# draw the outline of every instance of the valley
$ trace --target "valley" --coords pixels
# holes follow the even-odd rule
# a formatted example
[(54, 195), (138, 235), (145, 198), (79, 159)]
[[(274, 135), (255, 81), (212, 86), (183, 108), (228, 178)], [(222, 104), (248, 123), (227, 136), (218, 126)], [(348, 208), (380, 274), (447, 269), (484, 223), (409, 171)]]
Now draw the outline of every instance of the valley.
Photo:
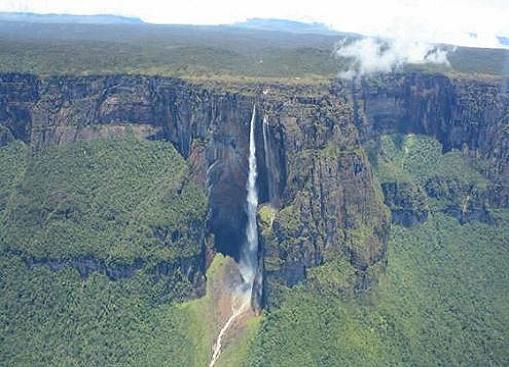
[[(212, 29), (211, 39), (226, 39), (212, 50), (199, 45), (206, 68), (187, 60), (168, 59), (162, 72), (160, 54), (150, 57), (161, 44), (187, 31), (179, 27), (120, 26), (105, 36), (96, 25), (88, 35), (67, 24), (75, 48), (95, 45), (90, 52), (106, 52), (97, 42), (112, 42), (125, 51), (112, 50), (104, 64), (93, 65), (78, 57), (77, 62), (49, 65), (51, 47), (14, 65), (10, 55), (0, 53), (0, 308), (0, 364), (8, 366), (303, 366), (508, 366), (509, 316), (509, 93), (504, 75), (489, 72), (492, 59), (483, 57), (488, 50), (458, 49), (456, 54), (475, 54), (471, 61), (463, 55), (447, 69), (412, 66), (390, 73), (348, 80), (336, 78), (337, 61), (325, 61), (318, 49), (328, 50), (335, 36), (289, 35), (250, 30), (225, 38), (222, 27)], [(128, 59), (128, 66), (114, 60), (135, 43), (130, 37), (153, 40), (138, 59)], [(46, 37), (56, 50), (65, 42), (51, 26), (36, 37)], [(283, 72), (275, 66), (283, 54), (300, 66)], [(240, 62), (221, 63), (216, 52), (235, 49), (227, 59), (247, 61), (243, 70)], [(5, 35), (21, 25), (0, 25), (0, 44), (6, 44)], [(273, 37), (279, 56), (263, 46), (266, 38)], [(132, 32), (124, 44), (113, 38), (128, 29)], [(181, 42), (194, 45), (203, 28)], [(256, 46), (248, 51), (243, 36)], [(265, 63), (254, 68), (260, 53)]]

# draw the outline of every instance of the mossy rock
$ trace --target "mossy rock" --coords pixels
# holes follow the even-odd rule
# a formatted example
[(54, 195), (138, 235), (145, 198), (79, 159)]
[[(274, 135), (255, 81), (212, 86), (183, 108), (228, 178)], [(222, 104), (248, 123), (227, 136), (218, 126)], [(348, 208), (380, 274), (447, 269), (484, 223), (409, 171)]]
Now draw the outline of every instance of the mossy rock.
[(270, 234), (272, 231), (272, 225), (276, 217), (278, 210), (270, 204), (262, 204), (258, 209), (258, 219), (259, 223), (262, 233)]

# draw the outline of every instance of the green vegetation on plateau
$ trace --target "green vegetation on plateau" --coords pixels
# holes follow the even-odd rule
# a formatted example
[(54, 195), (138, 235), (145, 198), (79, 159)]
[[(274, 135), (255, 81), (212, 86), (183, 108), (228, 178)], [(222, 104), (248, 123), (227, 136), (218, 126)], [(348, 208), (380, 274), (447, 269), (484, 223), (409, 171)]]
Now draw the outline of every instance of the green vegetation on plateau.
[[(0, 22), (0, 72), (16, 72), (49, 75), (136, 74), (174, 76), (212, 80), (259, 80), (263, 78), (297, 82), (310, 82), (333, 78), (343, 69), (348, 68), (348, 60), (334, 57), (334, 51), (338, 42), (346, 38), (355, 39), (358, 35), (346, 34), (329, 35), (311, 34), (298, 34), (220, 26), (190, 26), (138, 24), (130, 25), (47, 24), (12, 22)], [(471, 74), (508, 75), (507, 60), (509, 54), (507, 50), (459, 48), (448, 55), (452, 68), (428, 64), (424, 69), (434, 72), (448, 72), (452, 71)]]
[[(150, 293), (157, 291), (157, 286), (146, 272), (138, 272), (131, 278), (112, 281), (102, 274), (94, 273), (85, 279), (80, 278), (78, 272), (70, 268), (55, 272), (44, 266), (28, 270), (18, 256), (2, 255), (0, 259), (0, 341), (0, 364), (7, 366), (168, 366), (207, 366), (219, 326), (215, 322), (210, 289), (203, 298), (180, 303), (154, 303), (150, 301)], [(230, 350), (218, 366), (238, 366), (236, 360), (245, 360), (248, 353), (246, 346), (253, 336), (259, 319), (255, 318), (251, 322), (245, 335), (239, 339), (238, 350)], [(207, 272), (208, 284), (214, 284), (215, 280), (222, 275), (226, 262), (223, 256), (217, 255)]]
[[(142, 365), (146, 366), (203, 365), (203, 358), (195, 363), (196, 351), (202, 341), (187, 328), (197, 324), (192, 313), (168, 301), (180, 297), (187, 284), (178, 274), (162, 274), (155, 278), (152, 267), (156, 262), (170, 261), (176, 257), (197, 256), (200, 252), (199, 231), (206, 212), (206, 199), (204, 193), (186, 179), (187, 169), (185, 161), (169, 143), (140, 140), (130, 137), (120, 139), (91, 141), (51, 148), (31, 158), (24, 143), (15, 142), (0, 148), (0, 295), (0, 366), (42, 366), (71, 365), (81, 366)], [(113, 281), (100, 271), (93, 271), (84, 277), (66, 262), (58, 272), (43, 264), (29, 266), (24, 259), (28, 257), (58, 261), (82, 256), (107, 262), (131, 263), (136, 257), (144, 260), (144, 266), (129, 277)]]
[[(366, 295), (353, 295), (345, 291), (345, 280), (352, 279), (352, 268), (347, 264), (333, 262), (310, 270), (306, 284), (293, 288), (279, 291), (273, 307), (267, 311), (253, 345), (247, 366), (509, 366), (509, 267), (509, 209), (492, 209), (493, 223), (487, 224), (474, 219), (462, 225), (456, 218), (442, 212), (443, 208), (460, 202), (465, 189), (483, 191), (489, 183), (469, 163), (460, 152), (454, 151), (443, 154), (441, 145), (434, 139), (422, 136), (410, 135), (405, 136), (384, 136), (377, 142), (371, 144), (368, 150), (379, 181), (383, 184), (393, 182), (412, 185), (430, 213), (425, 222), (408, 227), (392, 225), (387, 268), (379, 283)], [(446, 191), (453, 194), (432, 198), (426, 195), (424, 185), (437, 180), (456, 189)]]
[(20, 72), (42, 75), (141, 74), (213, 79), (243, 78), (314, 79), (332, 78), (336, 74), (338, 62), (333, 55), (334, 44), (342, 37), (318, 35), (297, 35), (288, 33), (247, 30), (227, 27), (132, 25), (37, 24), (0, 22), (0, 72)]
[(481, 212), (487, 221), (485, 208), (487, 208), (486, 191), (490, 184), (489, 180), (484, 177), (474, 167), (483, 163), (479, 158), (475, 163), (466, 158), (460, 151), (455, 150), (444, 153), (442, 145), (436, 140), (430, 137), (411, 134), (406, 136), (395, 135), (389, 136), (382, 136), (379, 140), (368, 143), (369, 155), (377, 175), (382, 185), (396, 185), (396, 201), (386, 197), (386, 204), (394, 210), (411, 210), (417, 212), (442, 210), (459, 213), (465, 217), (479, 216)]
[[(98, 259), (131, 262), (135, 259), (143, 259), (152, 263), (170, 259), (199, 255), (201, 250), (200, 235), (201, 225), (206, 213), (206, 199), (204, 193), (195, 185), (186, 181), (186, 162), (169, 143), (143, 141), (133, 137), (114, 140), (97, 140), (50, 148), (39, 155), (32, 157), (21, 174), (9, 165), (9, 153), (18, 152), (17, 165), (22, 166), (27, 156), (18, 143), (0, 149), (0, 153), (6, 156), (2, 163), (6, 177), (16, 176), (17, 184), (7, 200), (5, 212), (0, 227), (1, 239), (5, 246), (33, 257), (66, 259), (82, 256), (91, 256)], [(1, 185), (12, 189), (11, 179)]]
[(368, 297), (349, 298), (339, 295), (333, 282), (310, 283), (287, 291), (277, 308), (270, 310), (262, 323), (247, 365), (258, 366), (507, 366), (509, 362), (507, 351), (509, 344), (509, 270), (507, 266), (509, 259), (509, 226), (506, 221), (497, 226), (476, 222), (460, 225), (456, 219), (437, 213), (425, 223), (411, 228), (393, 227), (389, 249), (390, 256), (386, 274), (374, 292)]
[(403, 181), (413, 181), (423, 185), (431, 176), (445, 176), (449, 179), (453, 179), (486, 188), (488, 181), (472, 167), (459, 151), (455, 150), (443, 154), (443, 147), (438, 141), (430, 137), (419, 135), (410, 134), (405, 136), (399, 135), (384, 135), (376, 142), (370, 142), (370, 157), (380, 181), (384, 182), (392, 180)]

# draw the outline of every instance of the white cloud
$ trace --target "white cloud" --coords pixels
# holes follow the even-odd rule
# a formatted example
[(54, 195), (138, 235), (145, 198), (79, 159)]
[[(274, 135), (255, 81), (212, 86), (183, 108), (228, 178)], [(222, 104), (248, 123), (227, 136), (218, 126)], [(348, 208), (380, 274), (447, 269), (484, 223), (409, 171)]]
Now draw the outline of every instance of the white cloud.
[(347, 58), (352, 60), (352, 66), (346, 71), (340, 73), (340, 77), (350, 79), (356, 76), (375, 73), (382, 73), (389, 72), (408, 63), (417, 64), (432, 63), (450, 65), (447, 56), (447, 51), (429, 43), (405, 39), (387, 39), (383, 40), (369, 37), (364, 38), (348, 43), (344, 42), (338, 45), (336, 54), (341, 57)]
[(230, 0), (89, 0), (85, 1), (71, 0), (0, 0), (0, 11), (26, 11), (86, 14), (109, 13), (142, 17), (146, 21), (160, 23), (182, 23), (205, 24), (230, 23), (244, 20), (251, 17), (272, 17), (323, 22), (339, 30), (398, 39), (411, 39), (426, 43), (439, 42), (461, 45), (485, 47), (500, 47), (496, 36), (509, 36), (509, 0), (319, 0), (262, 0), (252, 1)]

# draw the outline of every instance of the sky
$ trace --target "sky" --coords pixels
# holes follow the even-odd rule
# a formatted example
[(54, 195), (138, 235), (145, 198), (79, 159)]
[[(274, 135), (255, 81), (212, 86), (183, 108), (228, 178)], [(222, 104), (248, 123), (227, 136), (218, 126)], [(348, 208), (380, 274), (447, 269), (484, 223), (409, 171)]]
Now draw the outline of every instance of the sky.
[(482, 47), (502, 47), (496, 36), (509, 37), (509, 0), (312, 0), (256, 0), (252, 1), (236, 0), (37, 0), (0, 0), (0, 11), (20, 11), (44, 13), (99, 14), (104, 13), (139, 17), (148, 22), (155, 23), (200, 24), (226, 24), (245, 20), (252, 17), (275, 18), (321, 22), (339, 31), (360, 33), (366, 35), (388, 37), (426, 42), (439, 42), (465, 46)]

